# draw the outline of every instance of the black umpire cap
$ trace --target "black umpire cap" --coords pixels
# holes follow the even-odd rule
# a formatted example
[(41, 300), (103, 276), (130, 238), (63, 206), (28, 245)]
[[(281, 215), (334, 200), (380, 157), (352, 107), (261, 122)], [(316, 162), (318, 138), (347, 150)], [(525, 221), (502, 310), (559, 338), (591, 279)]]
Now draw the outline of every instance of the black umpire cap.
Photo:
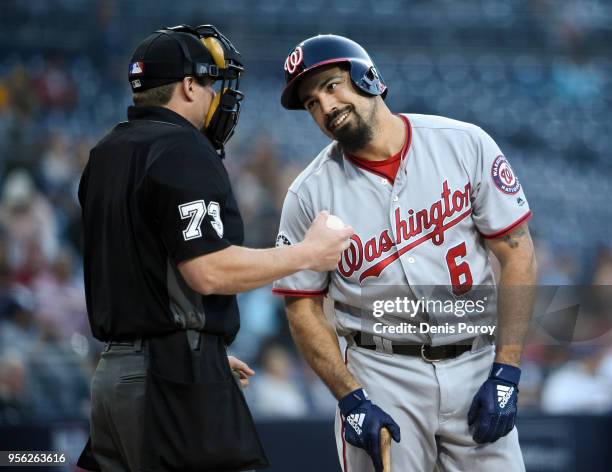
[(150, 35), (138, 45), (130, 61), (128, 76), (133, 92), (138, 92), (163, 85), (179, 81), (188, 76), (200, 77), (211, 76), (214, 80), (218, 75), (218, 69), (211, 54), (201, 40), (192, 34), (168, 30), (160, 30)]

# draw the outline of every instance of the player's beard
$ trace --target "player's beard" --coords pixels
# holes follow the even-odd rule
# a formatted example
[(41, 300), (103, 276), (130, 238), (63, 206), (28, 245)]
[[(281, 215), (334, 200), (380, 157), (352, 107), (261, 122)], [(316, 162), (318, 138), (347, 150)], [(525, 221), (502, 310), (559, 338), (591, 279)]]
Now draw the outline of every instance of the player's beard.
[(334, 114), (328, 121), (330, 122), (343, 113), (348, 110), (354, 117), (354, 122), (346, 123), (337, 130), (331, 132), (334, 137), (346, 152), (353, 154), (364, 148), (367, 144), (371, 142), (374, 136), (374, 130), (362, 116), (357, 112), (352, 105)]

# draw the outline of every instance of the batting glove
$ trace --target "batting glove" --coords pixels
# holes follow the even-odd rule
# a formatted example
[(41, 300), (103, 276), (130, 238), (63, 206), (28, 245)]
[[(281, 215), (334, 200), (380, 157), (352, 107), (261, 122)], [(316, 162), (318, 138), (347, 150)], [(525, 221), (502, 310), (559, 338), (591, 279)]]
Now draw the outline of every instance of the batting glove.
[(481, 444), (493, 442), (506, 435), (513, 429), (517, 413), (518, 385), (521, 372), (518, 367), (500, 363), (494, 363), (489, 377), (480, 388), (474, 398), (468, 413), (468, 423), (471, 429), (474, 441)]
[(343, 397), (339, 402), (339, 408), (342, 416), (345, 438), (347, 442), (366, 451), (372, 459), (376, 472), (383, 472), (380, 438), (381, 427), (386, 427), (396, 442), (400, 442), (400, 428), (392, 418), (380, 408), (369, 400), (366, 392), (362, 389), (358, 389)]

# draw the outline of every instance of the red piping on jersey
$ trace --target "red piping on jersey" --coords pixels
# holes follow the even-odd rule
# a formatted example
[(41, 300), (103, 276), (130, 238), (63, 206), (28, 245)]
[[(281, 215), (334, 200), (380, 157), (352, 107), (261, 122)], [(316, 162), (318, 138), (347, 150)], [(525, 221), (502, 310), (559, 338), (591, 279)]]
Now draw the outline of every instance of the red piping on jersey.
[(492, 239), (500, 237), (506, 235), (518, 226), (524, 222), (528, 221), (532, 215), (532, 211), (530, 210), (524, 215), (516, 221), (507, 227), (498, 232), (491, 234), (487, 235), (481, 233), (485, 239)]
[[(407, 245), (398, 250), (396, 253), (392, 254), (369, 268), (360, 275), (359, 280), (360, 283), (366, 278), (371, 276), (378, 277), (385, 268), (404, 254), (419, 245), (425, 242), (433, 237), (436, 232), (436, 230), (427, 234)], [(443, 225), (441, 232), (444, 232), (460, 222), (472, 213), (472, 209), (470, 208), (456, 218)]]
[[(405, 141), (400, 153), (402, 161), (408, 153), (411, 145), (412, 139), (412, 128), (410, 122), (406, 116), (400, 114), (399, 117), (402, 118), (405, 124), (407, 133)], [(376, 171), (376, 170), (369, 166), (364, 165), (357, 157), (346, 153), (346, 157), (355, 165), (360, 168), (386, 179), (392, 184), (395, 182), (391, 179), (388, 176), (381, 172)], [(373, 161), (372, 165), (383, 165), (387, 162), (383, 161)], [(388, 159), (393, 159), (394, 155), (392, 157)]]
[[(342, 415), (341, 418), (341, 433), (342, 445), (343, 467), (343, 472), (348, 472), (347, 462), (346, 455), (347, 450), (345, 437), (344, 434), (344, 421), (342, 421)], [(345, 348), (344, 361), (345, 365), (348, 369), (348, 344)]]
[(306, 297), (323, 295), (327, 293), (327, 289), (314, 291), (297, 290), (285, 289), (273, 288), (272, 291), (273, 294), (280, 295), (300, 297)]

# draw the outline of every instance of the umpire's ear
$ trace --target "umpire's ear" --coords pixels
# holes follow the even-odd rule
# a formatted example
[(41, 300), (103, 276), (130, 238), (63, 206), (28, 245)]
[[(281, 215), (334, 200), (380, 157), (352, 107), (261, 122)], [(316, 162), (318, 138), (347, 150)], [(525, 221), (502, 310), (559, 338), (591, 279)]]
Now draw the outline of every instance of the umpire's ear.
[(198, 85), (193, 77), (185, 77), (180, 84), (179, 87), (181, 90), (183, 96), (187, 101), (192, 102), (196, 101), (198, 94), (199, 90), (197, 89)]

